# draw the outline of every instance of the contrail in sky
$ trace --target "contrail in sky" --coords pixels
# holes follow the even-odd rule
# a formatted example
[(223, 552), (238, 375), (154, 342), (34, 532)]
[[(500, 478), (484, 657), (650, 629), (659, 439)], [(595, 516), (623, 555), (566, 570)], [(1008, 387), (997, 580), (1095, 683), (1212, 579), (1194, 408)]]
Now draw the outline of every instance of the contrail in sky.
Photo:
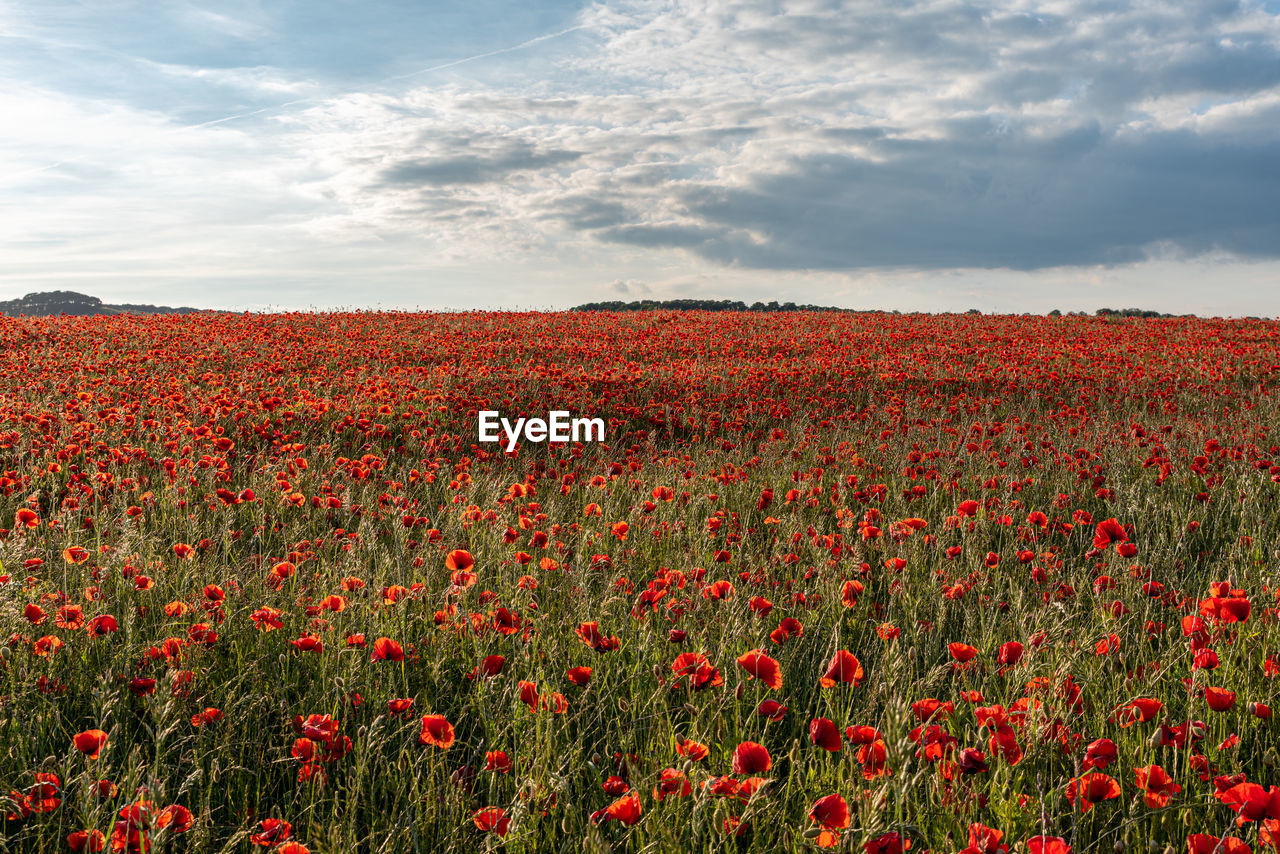
[[(486, 52), (402, 74), (390, 76), (377, 81), (374, 85), (380, 85), (454, 67), (482, 59), (518, 51), (539, 43), (561, 37), (567, 34), (588, 28), (582, 24), (536, 37), (515, 45)], [(241, 119), (278, 111), (295, 105), (323, 100), (333, 95), (321, 96), (317, 95), (293, 100), (246, 112), (226, 116), (216, 119), (170, 129), (164, 135), (173, 134), (222, 124)], [(18, 179), (46, 172), (67, 164), (74, 163), (87, 158), (87, 153), (47, 165), (6, 176), (7, 180)]]

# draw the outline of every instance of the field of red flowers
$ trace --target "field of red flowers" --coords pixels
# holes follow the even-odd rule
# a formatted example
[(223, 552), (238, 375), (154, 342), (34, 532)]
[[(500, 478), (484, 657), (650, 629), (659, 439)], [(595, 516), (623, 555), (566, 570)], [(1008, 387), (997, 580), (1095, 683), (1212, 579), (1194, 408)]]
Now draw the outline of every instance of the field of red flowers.
[[(1, 320), (0, 437), (0, 851), (246, 852), (617, 851), (1091, 852), (1259, 852), (1280, 850), (1279, 732), (1272, 716), (1280, 686), (1280, 324), (1264, 321), (862, 314), (347, 314)], [(607, 420), (603, 444), (522, 444), (513, 454), (477, 441), (477, 411), (536, 416), (554, 408)]]

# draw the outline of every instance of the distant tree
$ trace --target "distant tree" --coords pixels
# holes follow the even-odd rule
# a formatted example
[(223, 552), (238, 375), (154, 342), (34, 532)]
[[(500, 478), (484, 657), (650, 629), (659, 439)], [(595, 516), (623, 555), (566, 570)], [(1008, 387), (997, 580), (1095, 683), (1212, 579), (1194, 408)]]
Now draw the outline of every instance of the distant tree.
[(587, 303), (573, 307), (571, 311), (608, 311), (612, 312), (631, 311), (675, 310), (762, 312), (827, 311), (843, 312), (851, 310), (837, 307), (803, 304), (791, 302), (780, 304), (775, 300), (768, 303), (757, 301), (748, 306), (745, 302), (737, 300), (672, 299), (674, 300), (642, 300), (625, 302), (615, 300)]

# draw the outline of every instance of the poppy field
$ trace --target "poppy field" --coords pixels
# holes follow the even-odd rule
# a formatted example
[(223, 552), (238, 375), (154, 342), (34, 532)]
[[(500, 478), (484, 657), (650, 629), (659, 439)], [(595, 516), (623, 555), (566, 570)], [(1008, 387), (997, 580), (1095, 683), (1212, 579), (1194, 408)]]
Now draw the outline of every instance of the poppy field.
[[(56, 852), (809, 851), (934, 854), (1280, 851), (1280, 628), (1280, 324), (1263, 320), (828, 313), (362, 313), (3, 319), (0, 453), (0, 852)], [(534, 417), (555, 409), (606, 421), (604, 441), (502, 445), (477, 441), (477, 412)]]

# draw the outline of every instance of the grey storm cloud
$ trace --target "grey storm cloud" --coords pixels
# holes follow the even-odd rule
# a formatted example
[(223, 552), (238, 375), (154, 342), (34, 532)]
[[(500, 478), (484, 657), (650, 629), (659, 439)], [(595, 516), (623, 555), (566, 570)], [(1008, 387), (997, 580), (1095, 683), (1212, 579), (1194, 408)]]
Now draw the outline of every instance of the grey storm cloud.
[(1166, 242), (1192, 253), (1218, 249), (1244, 256), (1280, 256), (1280, 143), (1231, 143), (1205, 139), (1186, 131), (1169, 131), (1127, 139), (1090, 124), (1042, 141), (989, 133), (975, 138), (880, 143), (875, 161), (840, 151), (794, 159), (783, 172), (755, 175), (748, 186), (728, 188), (707, 184), (682, 190), (680, 202), (694, 221), (681, 225), (613, 225), (596, 233), (600, 239), (625, 244), (689, 249), (710, 260), (750, 267), (780, 269), (1005, 267), (1015, 269), (1130, 262), (1144, 258), (1150, 245)]
[(564, 75), (541, 87), (541, 94), (493, 91), (460, 95), (448, 122), (418, 103), (404, 150), (384, 153), (365, 187), (375, 194), (418, 194), (394, 214), (434, 224), (460, 210), (487, 212), (487, 229), (507, 227), (522, 240), (571, 238), (602, 246), (681, 250), (721, 265), (768, 270), (1008, 268), (1014, 270), (1129, 263), (1164, 253), (1188, 255), (1219, 251), (1246, 258), (1280, 258), (1280, 20), (1255, 2), (1149, 3), (1067, 0), (1053, 4), (927, 0), (844, 3), (833, 0), (619, 0), (589, 7), (581, 21), (596, 36), (597, 53), (564, 60)]
[(412, 157), (394, 163), (381, 172), (376, 187), (437, 186), (465, 184), (481, 184), (500, 180), (515, 172), (542, 169), (573, 162), (582, 156), (581, 152), (562, 149), (541, 149), (531, 143), (515, 140), (504, 140), (493, 144), (487, 149), (476, 146), (476, 140), (469, 140), (457, 147), (469, 148), (475, 146), (479, 149), (462, 153)]

